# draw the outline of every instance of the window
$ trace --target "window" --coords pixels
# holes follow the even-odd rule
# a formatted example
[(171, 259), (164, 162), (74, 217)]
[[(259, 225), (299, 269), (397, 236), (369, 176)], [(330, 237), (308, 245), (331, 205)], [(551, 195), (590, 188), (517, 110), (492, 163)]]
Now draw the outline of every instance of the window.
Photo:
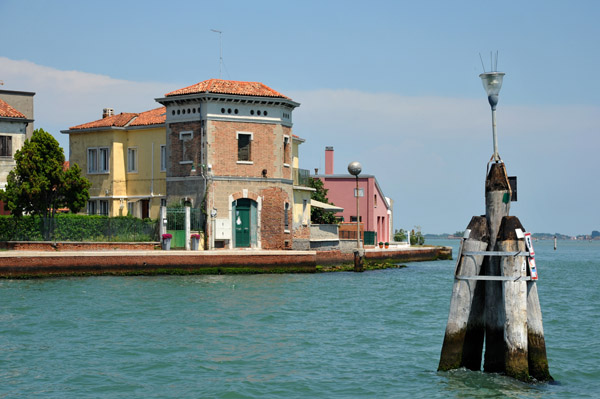
[(109, 204), (107, 200), (100, 200), (99, 203), (99, 214), (104, 216), (108, 216), (109, 212)]
[(284, 136), (283, 147), (283, 162), (285, 166), (289, 166), (290, 162), (289, 158), (289, 143), (290, 139), (289, 136)]
[(289, 231), (289, 203), (286, 202), (284, 205), (284, 229), (285, 231)]
[(102, 148), (88, 148), (88, 173), (92, 174), (95, 173), (109, 173), (109, 148), (104, 147)]
[(109, 171), (109, 149), (107, 148), (99, 148), (99, 160), (98, 169), (99, 173), (108, 173)]
[(160, 148), (160, 170), (162, 171), (166, 171), (167, 167), (166, 162), (166, 145), (161, 145)]
[(88, 149), (88, 161), (87, 159), (88, 165), (88, 173), (97, 173), (97, 149)]
[(187, 131), (185, 132), (180, 132), (179, 136), (182, 144), (182, 154), (181, 163), (192, 163), (193, 161), (192, 143), (193, 133), (192, 131)]
[[(357, 220), (356, 216), (351, 216), (350, 221), (354, 223), (356, 223), (356, 218)], [(362, 216), (360, 216), (360, 222), (362, 222)]]
[(12, 137), (10, 136), (0, 136), (0, 156), (7, 157), (12, 157)]
[(127, 171), (130, 172), (137, 172), (137, 148), (133, 147), (135, 148), (128, 148), (127, 165)]
[(97, 206), (96, 201), (88, 201), (88, 208), (87, 206), (88, 215), (96, 215), (97, 213)]
[(238, 161), (242, 161), (251, 162), (251, 149), (252, 133), (241, 133), (237, 132), (238, 146)]
[(135, 202), (128, 202), (127, 205), (127, 212), (128, 216), (136, 217), (135, 216)]
[(377, 196), (375, 193), (374, 198), (374, 207), (377, 207)]

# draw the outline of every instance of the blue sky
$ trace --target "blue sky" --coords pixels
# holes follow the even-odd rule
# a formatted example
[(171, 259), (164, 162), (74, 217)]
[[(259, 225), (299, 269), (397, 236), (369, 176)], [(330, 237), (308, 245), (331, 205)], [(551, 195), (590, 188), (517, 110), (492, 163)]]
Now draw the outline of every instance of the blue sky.
[(385, 194), (395, 200), (395, 228), (421, 226), (424, 232), (440, 233), (463, 230), (472, 216), (484, 213), (483, 188), (486, 164), (492, 152), (491, 116), (479, 76), (482, 71), (480, 52), (487, 70), (491, 51), (499, 53), (498, 69), (506, 73), (498, 108), (499, 151), (510, 174), (519, 177), (519, 201), (511, 209), (529, 231), (576, 234), (600, 230), (598, 161), (600, 113), (599, 1), (515, 1), (493, 2), (471, 1), (372, 1), (368, 2), (316, 1), (291, 2), (271, 1), (172, 2), (144, 1), (0, 1), (5, 39), (0, 52), (0, 78), (3, 89), (35, 91), (35, 125), (53, 133), (68, 153), (68, 138), (60, 130), (100, 118), (102, 107), (113, 107), (118, 112), (139, 112), (159, 106), (153, 100), (169, 91), (219, 76), (219, 35), (209, 29), (222, 30), (224, 79), (260, 81), (301, 103), (294, 113), (294, 133), (306, 139), (301, 148), (301, 168), (324, 168), (324, 147), (335, 146), (335, 173), (345, 173), (348, 162), (359, 160), (365, 173), (376, 175)]

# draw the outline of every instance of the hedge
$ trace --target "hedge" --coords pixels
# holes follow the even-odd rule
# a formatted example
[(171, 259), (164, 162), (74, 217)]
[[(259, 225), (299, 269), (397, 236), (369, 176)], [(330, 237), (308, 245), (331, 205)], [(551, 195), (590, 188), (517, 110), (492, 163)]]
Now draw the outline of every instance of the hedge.
[[(54, 217), (54, 228), (53, 241), (134, 242), (158, 241), (158, 220), (141, 219), (130, 217), (113, 217), (94, 215), (59, 214)], [(0, 216), (0, 241), (43, 241), (41, 219), (33, 216), (14, 217), (10, 216)]]

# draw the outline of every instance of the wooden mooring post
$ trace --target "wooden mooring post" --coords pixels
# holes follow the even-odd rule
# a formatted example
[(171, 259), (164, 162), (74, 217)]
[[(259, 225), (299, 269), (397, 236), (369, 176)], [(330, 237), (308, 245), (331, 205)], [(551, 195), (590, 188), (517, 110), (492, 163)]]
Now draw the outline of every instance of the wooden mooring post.
[[(492, 164), (486, 177), (485, 193), (486, 205), (486, 215), (472, 218), (460, 247), (455, 274), (449, 314), (438, 370), (443, 371), (463, 367), (473, 370), (480, 370), (483, 356), (483, 371), (502, 373), (523, 381), (529, 381), (533, 378), (539, 381), (551, 381), (548, 365), (539, 299), (537, 293), (536, 281), (532, 279), (529, 264), (533, 259), (525, 240), (524, 229), (517, 217), (509, 216), (511, 189), (504, 164), (500, 161)], [(485, 352), (483, 353), (484, 336), (485, 340)]]
[(458, 277), (471, 276), (479, 276), (483, 259), (483, 255), (462, 255), (462, 252), (483, 251), (487, 249), (489, 238), (488, 228), (486, 218), (474, 216), (467, 227), (468, 237), (463, 238), (458, 256), (449, 314), (440, 361), (438, 369), (444, 371), (464, 367), (473, 370), (479, 370), (481, 366), (482, 350), (484, 335), (483, 304), (484, 282), (475, 280), (465, 280)]

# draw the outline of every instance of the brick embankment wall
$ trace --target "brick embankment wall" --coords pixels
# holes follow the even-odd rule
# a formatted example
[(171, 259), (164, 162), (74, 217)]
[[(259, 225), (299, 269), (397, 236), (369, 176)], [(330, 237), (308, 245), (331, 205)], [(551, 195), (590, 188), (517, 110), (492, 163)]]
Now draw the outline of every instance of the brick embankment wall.
[(284, 273), (303, 272), (312, 273), (316, 271), (315, 252), (310, 252), (272, 251), (278, 253), (262, 254), (251, 254), (240, 252), (232, 254), (199, 252), (193, 253), (182, 251), (144, 251), (139, 253), (107, 251), (106, 252), (57, 254), (43, 253), (19, 254), (18, 252), (2, 254), (0, 258), (0, 277), (8, 278), (65, 276), (70, 275), (141, 275), (164, 274), (276, 273)]
[(0, 242), (0, 249), (22, 251), (96, 251), (119, 250), (142, 250), (149, 251), (154, 249), (160, 247), (160, 242), (72, 242), (53, 242), (31, 241), (10, 241), (6, 242)]
[[(443, 259), (452, 259), (452, 247), (426, 247), (424, 248), (395, 250), (397, 249), (379, 250), (369, 250), (364, 253), (367, 260), (391, 260), (401, 262), (424, 261)], [(343, 252), (338, 250), (334, 251), (317, 251), (317, 265), (327, 265), (346, 264), (354, 262), (354, 254)]]

